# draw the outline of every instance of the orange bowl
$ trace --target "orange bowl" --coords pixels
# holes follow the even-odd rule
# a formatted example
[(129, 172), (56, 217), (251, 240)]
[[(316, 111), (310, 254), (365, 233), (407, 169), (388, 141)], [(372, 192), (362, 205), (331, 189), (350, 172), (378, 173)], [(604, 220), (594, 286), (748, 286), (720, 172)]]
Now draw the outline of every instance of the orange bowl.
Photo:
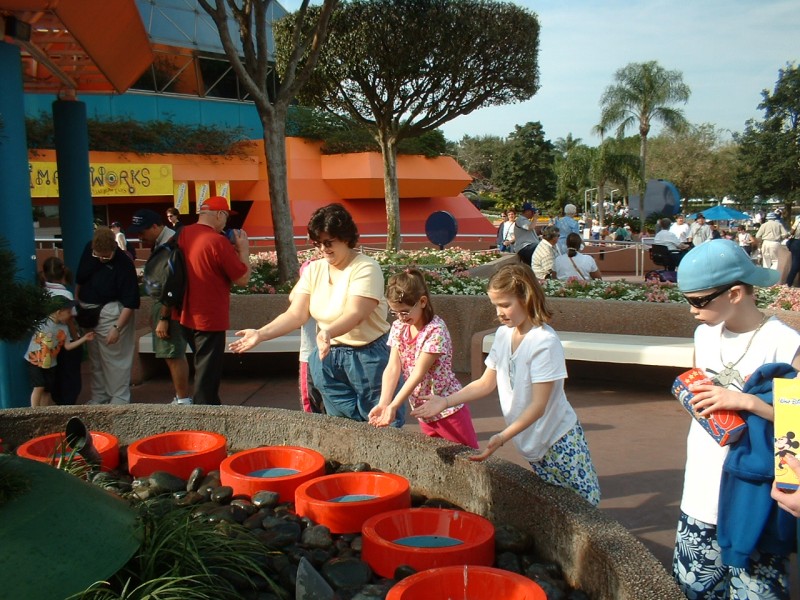
[(236, 453), (223, 460), (220, 466), (221, 483), (233, 488), (234, 494), (243, 494), (251, 497), (258, 492), (266, 490), (278, 493), (280, 502), (290, 502), (294, 500), (296, 488), (304, 482), (325, 475), (325, 458), (318, 452), (306, 448), (293, 446), (271, 446), (251, 449)]
[[(42, 462), (52, 463), (65, 442), (65, 433), (56, 433), (35, 438), (19, 446), (16, 451), (18, 456)], [(119, 464), (119, 443), (117, 437), (111, 434), (92, 431), (91, 433), (93, 446), (101, 456), (101, 468), (106, 471), (115, 469)], [(78, 460), (82, 460), (79, 455), (76, 455)]]
[(501, 598), (505, 600), (547, 600), (546, 592), (532, 580), (516, 573), (484, 566), (460, 565), (426, 570), (407, 577), (392, 587), (386, 596), (386, 600), (444, 600), (454, 598)]
[(445, 509), (420, 508), (393, 511), (376, 515), (365, 521), (362, 529), (363, 539), (362, 559), (377, 573), (383, 577), (392, 578), (397, 567), (401, 565), (408, 565), (419, 571), (432, 568), (456, 565), (470, 565), (491, 566), (494, 562), (495, 553), (494, 540), (494, 526), (485, 518), (470, 512)]
[(295, 493), (295, 510), (298, 515), (306, 517), (329, 528), (332, 533), (356, 533), (360, 531), (365, 520), (377, 514), (396, 509), (410, 507), (411, 500), (409, 482), (404, 478), (394, 474), (378, 472), (353, 472), (324, 476), (309, 481), (299, 486)]
[(206, 472), (218, 469), (220, 464), (226, 457), (226, 438), (218, 433), (203, 431), (174, 431), (147, 437), (132, 443), (128, 448), (129, 471), (135, 477), (146, 477), (156, 471), (165, 471), (186, 480), (196, 467), (200, 467)]

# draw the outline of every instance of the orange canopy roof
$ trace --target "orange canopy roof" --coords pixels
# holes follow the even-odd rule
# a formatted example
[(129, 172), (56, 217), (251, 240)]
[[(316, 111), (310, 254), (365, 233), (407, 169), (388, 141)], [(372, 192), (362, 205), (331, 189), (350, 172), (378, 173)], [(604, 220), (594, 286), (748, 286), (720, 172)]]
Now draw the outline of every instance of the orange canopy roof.
[(9, 40), (21, 47), (22, 54), (24, 86), (25, 92), (44, 93), (59, 93), (64, 91), (105, 93), (114, 92), (123, 93), (137, 80), (154, 58), (146, 32), (134, 0), (114, 0), (110, 3), (106, 0), (0, 0), (0, 14), (7, 18), (12, 17), (31, 25), (31, 40)]

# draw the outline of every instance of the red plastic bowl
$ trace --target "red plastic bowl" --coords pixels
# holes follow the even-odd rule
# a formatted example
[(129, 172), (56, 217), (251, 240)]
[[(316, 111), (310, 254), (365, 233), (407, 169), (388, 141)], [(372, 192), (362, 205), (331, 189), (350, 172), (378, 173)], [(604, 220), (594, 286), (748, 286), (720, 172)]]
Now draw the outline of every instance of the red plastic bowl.
[[(19, 446), (16, 451), (18, 456), (42, 462), (52, 463), (56, 455), (62, 448), (66, 436), (62, 433), (56, 433), (35, 438)], [(106, 471), (115, 469), (119, 464), (119, 443), (117, 437), (109, 433), (91, 431), (92, 442), (101, 458), (101, 468)]]
[(226, 457), (226, 438), (219, 434), (206, 431), (176, 431), (151, 436), (132, 443), (128, 448), (129, 471), (135, 477), (146, 477), (156, 471), (165, 471), (186, 480), (196, 467), (200, 467), (206, 472), (218, 469), (220, 464)]
[(406, 479), (395, 474), (376, 472), (354, 472), (330, 475), (311, 480), (299, 486), (295, 494), (295, 510), (298, 515), (307, 517), (319, 524), (325, 525), (333, 533), (358, 533), (366, 519), (380, 513), (410, 506), (410, 486)]
[[(296, 488), (304, 482), (325, 475), (325, 458), (318, 452), (303, 447), (287, 446), (272, 446), (251, 449), (236, 453), (223, 460), (220, 466), (221, 483), (233, 488), (234, 494), (243, 494), (251, 497), (258, 492), (266, 490), (277, 492), (280, 497), (280, 502), (290, 502), (294, 500)], [(259, 472), (265, 472), (260, 475), (255, 475)]]
[(491, 566), (494, 562), (495, 551), (494, 540), (494, 527), (490, 521), (474, 513), (445, 509), (420, 508), (394, 511), (377, 515), (365, 521), (362, 529), (363, 539), (362, 559), (377, 573), (383, 577), (392, 578), (398, 565), (408, 565), (419, 571), (439, 567), (458, 565), (470, 565)]
[(443, 600), (455, 598), (496, 598), (506, 600), (547, 600), (546, 594), (540, 586), (533, 581), (521, 575), (503, 570), (484, 566), (461, 565), (431, 569), (417, 573), (404, 579), (391, 588), (385, 600)]

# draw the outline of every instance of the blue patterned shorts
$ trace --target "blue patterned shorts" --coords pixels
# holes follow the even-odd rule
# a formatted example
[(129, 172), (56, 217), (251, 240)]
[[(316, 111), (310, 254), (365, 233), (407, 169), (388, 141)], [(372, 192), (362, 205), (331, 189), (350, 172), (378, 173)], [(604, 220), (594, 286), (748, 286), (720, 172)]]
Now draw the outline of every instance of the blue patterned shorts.
[(721, 551), (716, 538), (716, 526), (692, 518), (681, 512), (677, 530), (675, 553), (673, 559), (673, 575), (684, 593), (689, 600), (789, 600), (788, 557), (753, 551), (749, 568), (730, 567), (722, 564)]
[(557, 441), (538, 462), (530, 462), (533, 472), (547, 483), (571, 489), (580, 495), (595, 507), (600, 503), (600, 491), (598, 477), (590, 456), (588, 445), (581, 425), (578, 423)]

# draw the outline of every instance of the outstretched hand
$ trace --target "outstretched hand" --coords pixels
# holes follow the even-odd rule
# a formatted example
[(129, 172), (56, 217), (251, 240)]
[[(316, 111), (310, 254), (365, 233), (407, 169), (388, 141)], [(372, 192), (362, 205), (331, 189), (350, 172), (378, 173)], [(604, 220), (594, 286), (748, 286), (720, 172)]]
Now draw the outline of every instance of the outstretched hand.
[(489, 457), (504, 444), (505, 441), (500, 433), (494, 435), (490, 438), (486, 448), (478, 454), (469, 456), (469, 460), (479, 462), (484, 460)]
[(447, 406), (447, 399), (444, 397), (433, 395), (423, 396), (419, 398), (425, 402), (423, 404), (413, 409), (410, 414), (414, 417), (420, 419), (425, 419), (434, 417), (443, 411)]
[(394, 421), (396, 414), (396, 409), (390, 405), (384, 406), (377, 405), (369, 413), (368, 418), (368, 422), (375, 427), (387, 427)]
[(229, 344), (229, 348), (232, 352), (237, 353), (245, 352), (253, 348), (261, 341), (259, 335), (258, 330), (254, 329), (243, 329), (235, 332), (235, 335), (240, 338)]

